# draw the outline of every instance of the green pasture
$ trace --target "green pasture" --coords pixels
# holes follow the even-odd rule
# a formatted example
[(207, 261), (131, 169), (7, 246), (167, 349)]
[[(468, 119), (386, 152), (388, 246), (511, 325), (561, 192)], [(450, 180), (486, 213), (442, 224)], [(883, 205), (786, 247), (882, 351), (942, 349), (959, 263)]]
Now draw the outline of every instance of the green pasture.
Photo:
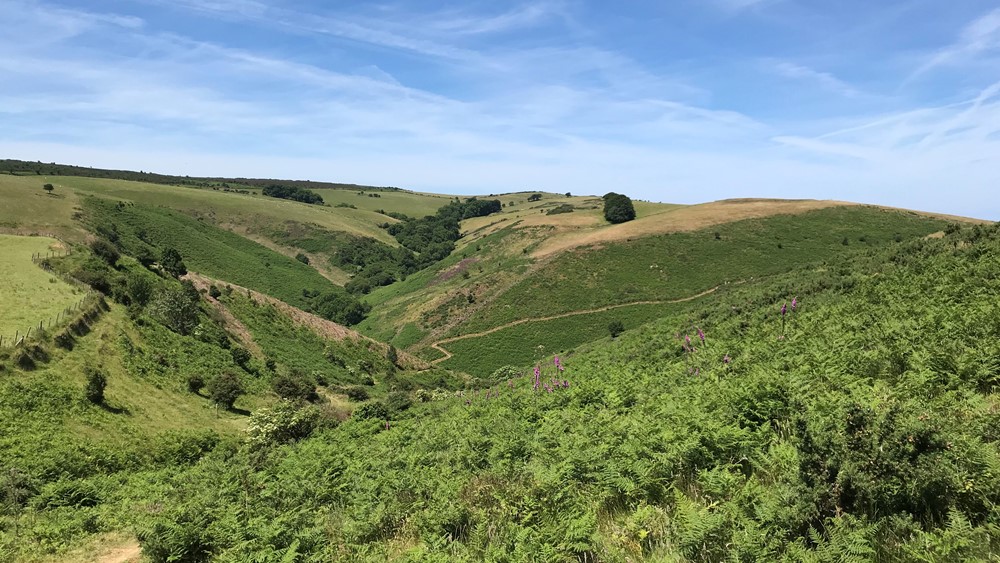
[(23, 335), (30, 326), (37, 329), (39, 322), (50, 323), (64, 309), (79, 302), (84, 296), (84, 291), (65, 282), (32, 262), (33, 253), (47, 254), (55, 248), (62, 249), (59, 241), (50, 238), (8, 235), (0, 235), (0, 333), (4, 338), (5, 345), (13, 341), (16, 331)]
[[(79, 198), (73, 190), (55, 185), (53, 179), (41, 176), (22, 176), (0, 175), (0, 232), (19, 234), (39, 234), (55, 236), (63, 240), (74, 242), (82, 241), (86, 236), (79, 224), (73, 220), (74, 212), (79, 203)], [(48, 194), (42, 187), (47, 183), (54, 183), (55, 189)]]

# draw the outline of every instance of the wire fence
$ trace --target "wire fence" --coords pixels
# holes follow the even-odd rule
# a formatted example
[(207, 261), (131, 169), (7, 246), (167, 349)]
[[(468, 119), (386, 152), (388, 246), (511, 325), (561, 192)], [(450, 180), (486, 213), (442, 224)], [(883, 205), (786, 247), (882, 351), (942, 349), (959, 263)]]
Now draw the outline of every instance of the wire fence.
[(84, 295), (80, 300), (47, 319), (40, 320), (37, 325), (28, 326), (25, 330), (16, 330), (14, 336), (0, 334), (0, 349), (9, 348), (15, 348), (24, 344), (33, 334), (37, 336), (44, 331), (51, 331), (53, 327), (57, 328), (70, 319), (75, 319), (79, 313), (87, 308), (87, 302), (93, 298), (96, 294), (92, 291)]
[(87, 309), (87, 301), (93, 299), (97, 294), (88, 286), (71, 277), (62, 275), (53, 271), (46, 260), (52, 258), (60, 258), (68, 256), (73, 252), (67, 246), (65, 250), (54, 250), (32, 254), (32, 262), (39, 266), (45, 271), (57, 276), (67, 283), (86, 290), (86, 294), (79, 300), (48, 318), (40, 319), (37, 324), (32, 324), (23, 330), (16, 329), (14, 335), (0, 334), (0, 349), (9, 348), (15, 348), (21, 346), (33, 335), (37, 336), (46, 331), (50, 331), (54, 328), (58, 328), (61, 324), (77, 317), (79, 313)]

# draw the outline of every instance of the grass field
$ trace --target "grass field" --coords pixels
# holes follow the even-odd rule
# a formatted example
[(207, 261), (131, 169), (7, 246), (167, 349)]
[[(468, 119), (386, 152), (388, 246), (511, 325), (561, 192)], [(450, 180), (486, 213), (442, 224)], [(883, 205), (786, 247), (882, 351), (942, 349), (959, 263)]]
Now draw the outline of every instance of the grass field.
[(61, 246), (58, 240), (45, 237), (32, 237), (8, 235), (0, 235), (0, 333), (4, 338), (4, 344), (12, 342), (17, 330), (23, 335), (29, 327), (37, 327), (40, 321), (48, 322), (64, 309), (81, 300), (85, 292), (64, 282), (32, 262), (32, 253), (46, 253)]
[(128, 181), (75, 177), (57, 177), (49, 180), (59, 188), (64, 186), (82, 193), (138, 203), (168, 207), (196, 217), (200, 217), (222, 226), (253, 231), (258, 227), (290, 220), (306, 223), (314, 223), (333, 230), (339, 230), (362, 236), (368, 236), (394, 245), (394, 239), (377, 225), (391, 219), (367, 210), (318, 206), (257, 195), (249, 195), (198, 188), (159, 185)]
[(322, 196), (325, 202), (331, 206), (335, 207), (339, 204), (353, 205), (360, 210), (374, 211), (381, 210), (400, 213), (416, 218), (434, 214), (441, 207), (453, 200), (453, 196), (429, 194), (423, 194), (400, 190), (366, 190), (324, 189), (316, 189), (315, 192)]
[(58, 187), (49, 195), (43, 189), (43, 185), (54, 181), (43, 177), (0, 175), (0, 232), (19, 234), (41, 234), (53, 236), (69, 241), (81, 241), (86, 237), (79, 224), (72, 219), (75, 208), (79, 203), (79, 198), (73, 190)]

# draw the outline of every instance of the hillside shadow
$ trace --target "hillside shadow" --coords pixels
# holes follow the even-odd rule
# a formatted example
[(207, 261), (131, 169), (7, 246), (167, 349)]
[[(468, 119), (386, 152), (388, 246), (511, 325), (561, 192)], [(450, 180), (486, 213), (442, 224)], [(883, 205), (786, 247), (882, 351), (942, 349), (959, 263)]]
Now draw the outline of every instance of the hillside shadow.
[(99, 406), (107, 412), (114, 414), (123, 414), (131, 417), (131, 411), (126, 407), (118, 407), (110, 405), (106, 403), (103, 403)]

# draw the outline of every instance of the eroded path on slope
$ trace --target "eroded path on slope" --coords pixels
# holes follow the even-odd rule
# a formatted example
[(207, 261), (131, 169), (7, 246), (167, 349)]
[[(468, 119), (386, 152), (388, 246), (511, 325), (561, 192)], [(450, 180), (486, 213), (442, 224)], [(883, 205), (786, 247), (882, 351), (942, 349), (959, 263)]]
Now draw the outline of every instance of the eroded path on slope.
[(500, 331), (509, 328), (523, 324), (537, 322), (542, 322), (575, 316), (591, 314), (627, 307), (645, 305), (655, 305), (681, 303), (694, 300), (714, 293), (721, 286), (716, 286), (698, 294), (673, 300), (647, 300), (604, 306), (599, 308), (573, 311), (542, 317), (533, 317), (520, 319), (480, 332), (466, 334), (439, 340), (431, 344), (431, 347), (444, 354), (443, 357), (433, 360), (431, 364), (439, 364), (449, 359), (454, 355), (441, 346), (450, 343), (466, 339), (483, 337)]

